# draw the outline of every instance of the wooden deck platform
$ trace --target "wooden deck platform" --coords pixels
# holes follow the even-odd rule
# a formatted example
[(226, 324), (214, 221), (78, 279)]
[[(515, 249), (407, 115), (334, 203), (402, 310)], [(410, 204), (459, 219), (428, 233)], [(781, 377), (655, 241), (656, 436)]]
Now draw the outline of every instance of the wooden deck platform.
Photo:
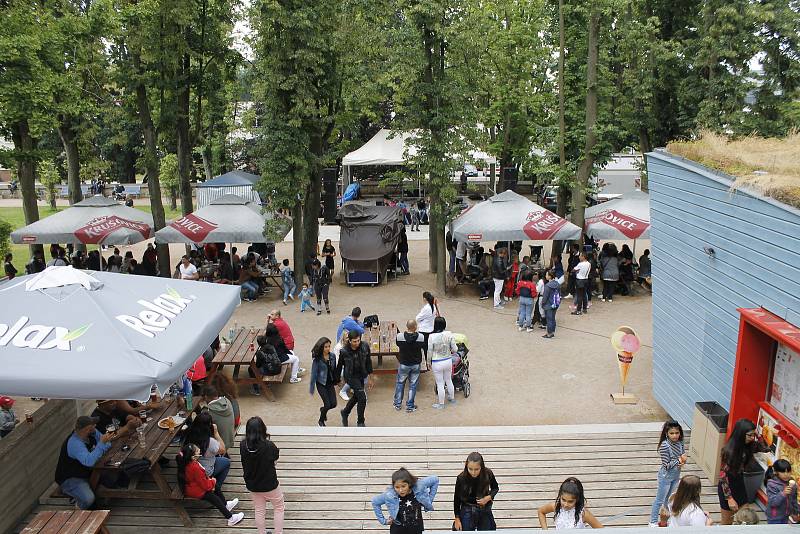
[[(590, 510), (607, 526), (647, 526), (650, 508), (656, 489), (656, 474), (659, 462), (656, 446), (658, 433), (652, 424), (646, 430), (618, 432), (615, 425), (595, 425), (580, 433), (545, 432), (526, 433), (523, 427), (506, 431), (458, 428), (458, 435), (448, 435), (448, 429), (311, 428), (287, 427), (271, 429), (273, 439), (281, 451), (277, 470), (286, 499), (285, 529), (289, 534), (387, 530), (375, 520), (369, 499), (388, 487), (392, 471), (403, 465), (417, 475), (437, 474), (441, 480), (435, 511), (425, 515), (426, 529), (450, 530), (454, 482), (469, 451), (479, 450), (499, 481), (500, 491), (493, 506), (498, 528), (538, 528), (536, 507), (555, 498), (560, 483), (568, 476), (577, 476), (585, 485)], [(224, 487), (227, 498), (238, 497), (246, 520), (230, 529), (218, 512), (203, 502), (189, 501), (185, 504), (194, 522), (194, 528), (184, 528), (169, 503), (114, 500), (99, 503), (112, 510), (106, 525), (114, 534), (139, 534), (153, 527), (166, 534), (205, 534), (224, 532), (255, 531), (252, 501), (243, 483), (238, 447), (231, 447), (232, 468)], [(702, 504), (715, 520), (719, 518), (716, 490), (690, 458), (683, 474), (698, 474), (704, 481)], [(70, 507), (64, 498), (50, 498), (33, 512)], [(175, 466), (172, 460), (166, 476), (174, 477)], [(268, 508), (268, 529), (273, 512)]]

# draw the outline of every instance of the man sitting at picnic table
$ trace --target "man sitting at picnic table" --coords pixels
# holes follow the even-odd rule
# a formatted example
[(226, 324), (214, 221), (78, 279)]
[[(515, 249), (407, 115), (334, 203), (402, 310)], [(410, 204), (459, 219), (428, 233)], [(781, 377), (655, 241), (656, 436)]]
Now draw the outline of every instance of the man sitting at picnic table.
[(351, 315), (343, 318), (337, 330), (337, 334), (336, 338), (337, 341), (341, 339), (343, 331), (353, 332), (354, 331), (362, 334), (365, 332), (363, 323), (359, 320), (362, 312), (360, 307), (354, 307), (351, 312)]
[(256, 267), (256, 261), (254, 256), (248, 255), (243, 262), (238, 281), (240, 286), (247, 290), (247, 295), (244, 300), (249, 301), (255, 300), (258, 294), (260, 287), (258, 283), (258, 280), (261, 274)]
[(267, 325), (271, 323), (275, 325), (287, 349), (294, 352), (295, 340), (288, 324), (281, 316), (281, 312), (274, 308), (267, 317)]
[(142, 422), (138, 416), (139, 408), (135, 408), (126, 401), (122, 400), (97, 400), (97, 406), (90, 416), (97, 421), (97, 429), (101, 434), (105, 434), (109, 425), (115, 424), (116, 426), (132, 424), (135, 429)]
[(179, 270), (180, 278), (184, 280), (199, 280), (199, 274), (196, 266), (190, 262), (190, 258), (186, 255), (184, 255), (181, 260), (181, 264), (179, 266)]
[(55, 480), (59, 485), (63, 493), (73, 498), (80, 509), (87, 510), (93, 507), (95, 500), (95, 495), (89, 483), (89, 479), (94, 466), (111, 447), (112, 441), (131, 432), (134, 427), (131, 423), (121, 428), (119, 432), (102, 434), (96, 429), (97, 419), (86, 416), (79, 416), (76, 421), (75, 430), (64, 442), (61, 448), (55, 474)]

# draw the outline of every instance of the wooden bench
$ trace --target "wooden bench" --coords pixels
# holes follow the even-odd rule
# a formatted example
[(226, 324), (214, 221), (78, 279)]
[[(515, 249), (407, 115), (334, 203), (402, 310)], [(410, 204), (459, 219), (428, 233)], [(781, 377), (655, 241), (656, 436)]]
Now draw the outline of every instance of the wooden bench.
[[(263, 330), (250, 331), (250, 329), (240, 328), (235, 334), (227, 347), (216, 353), (208, 373), (210, 380), (212, 376), (228, 365), (234, 368), (232, 378), (238, 384), (255, 384), (263, 386), (265, 397), (272, 402), (276, 400), (271, 388), (272, 384), (282, 383), (285, 379), (290, 364), (286, 362), (282, 364), (280, 373), (273, 375), (263, 375), (255, 362), (255, 350), (249, 350), (252, 344), (255, 349), (256, 338), (259, 334), (263, 334)], [(244, 370), (246, 376), (240, 376), (240, 372)], [(252, 371), (252, 375), (248, 371)]]
[(46, 511), (38, 513), (34, 518), (20, 533), (25, 534), (110, 534), (104, 524), (110, 512), (110, 510), (103, 510), (92, 511), (86, 510), (72, 510), (70, 511)]

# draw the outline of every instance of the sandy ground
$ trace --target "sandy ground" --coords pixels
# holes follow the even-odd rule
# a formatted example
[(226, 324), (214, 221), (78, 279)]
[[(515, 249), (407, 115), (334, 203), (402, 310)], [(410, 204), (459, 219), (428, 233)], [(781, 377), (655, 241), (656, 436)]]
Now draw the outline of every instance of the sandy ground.
[[(477, 287), (461, 285), (447, 295), (437, 295), (450, 330), (466, 334), (469, 340), (471, 397), (466, 399), (458, 392), (457, 403), (440, 411), (432, 409), (434, 380), (430, 373), (423, 373), (420, 379), (416, 402), (420, 409), (412, 414), (394, 411), (392, 404), (394, 375), (381, 375), (369, 395), (366, 417), (369, 426), (466, 426), (491, 425), (582, 424), (663, 420), (667, 416), (652, 396), (652, 341), (651, 300), (649, 296), (619, 297), (612, 304), (595, 301), (587, 316), (571, 316), (566, 305), (558, 311), (556, 338), (545, 340), (538, 329), (531, 333), (518, 332), (515, 324), (517, 303), (509, 303), (503, 311), (493, 311), (490, 300), (479, 302)], [(231, 318), (241, 326), (262, 325), (271, 308), (279, 308), (292, 329), (296, 340), (296, 351), (304, 368), (311, 368), (310, 348), (320, 336), (334, 337), (340, 320), (355, 306), (361, 306), (364, 315), (376, 314), (383, 320), (394, 320), (401, 324), (416, 315), (423, 303), (421, 292), (435, 288), (434, 275), (427, 272), (427, 241), (411, 241), (409, 255), (412, 274), (378, 287), (347, 287), (338, 271), (331, 289), (332, 314), (319, 316), (308, 312), (300, 314), (297, 302), (284, 306), (276, 290), (252, 303), (243, 303)], [(270, 425), (311, 425), (316, 423), (321, 402), (317, 394), (309, 395), (308, 381), (290, 385), (288, 381), (274, 387), (277, 403), (253, 396), (242, 387), (240, 400), (244, 416), (261, 415)], [(614, 406), (609, 395), (620, 390), (616, 354), (609, 342), (609, 336), (619, 325), (628, 325), (636, 330), (642, 341), (642, 348), (633, 361), (626, 391), (639, 397), (639, 404)], [(277, 245), (278, 258), (290, 257), (292, 243), (284, 242)], [(183, 245), (171, 245), (173, 264), (183, 252)], [(31, 400), (19, 399), (17, 407), (20, 418)], [(328, 415), (332, 426), (341, 425), (337, 412)], [(145, 244), (128, 247), (139, 258)], [(637, 248), (637, 254), (650, 244), (642, 241)]]
[[(429, 372), (421, 375), (416, 402), (420, 409), (414, 414), (394, 411), (392, 404), (394, 379), (392, 375), (380, 375), (368, 399), (367, 425), (399, 426), (525, 425), (630, 422), (662, 420), (666, 415), (652, 396), (652, 344), (651, 301), (648, 295), (615, 299), (613, 304), (596, 301), (586, 316), (570, 316), (566, 307), (559, 311), (557, 336), (551, 340), (542, 339), (540, 330), (531, 333), (519, 332), (514, 324), (517, 305), (510, 302), (504, 311), (496, 312), (491, 307), (491, 301), (479, 301), (477, 287), (460, 286), (448, 295), (439, 296), (440, 308), (452, 331), (465, 333), (469, 337), (472, 393), (467, 400), (459, 392), (456, 403), (441, 411), (434, 410), (433, 377)], [(320, 336), (334, 337), (339, 321), (355, 306), (361, 306), (364, 316), (373, 314), (402, 323), (416, 315), (423, 303), (421, 293), (435, 286), (433, 275), (427, 272), (427, 241), (410, 242), (411, 275), (378, 287), (347, 287), (339, 272), (331, 289), (332, 314), (317, 316), (308, 312), (300, 313), (297, 302), (284, 307), (276, 292), (239, 307), (232, 319), (240, 325), (261, 325), (270, 309), (279, 308), (296, 337), (296, 350), (304, 367), (310, 369), (310, 349)], [(317, 395), (309, 396), (308, 383), (304, 381), (299, 384), (286, 383), (274, 387), (278, 402), (271, 403), (244, 390), (240, 392), (243, 413), (262, 415), (270, 424), (307, 425), (316, 423), (320, 401)], [(607, 338), (619, 325), (629, 325), (639, 333), (643, 346), (632, 364), (627, 390), (640, 398), (639, 405), (615, 406), (610, 399), (610, 393), (619, 391), (619, 376), (616, 355)], [(289, 243), (280, 243), (277, 250), (279, 258), (289, 254)], [(335, 412), (328, 419), (334, 426), (341, 424)]]

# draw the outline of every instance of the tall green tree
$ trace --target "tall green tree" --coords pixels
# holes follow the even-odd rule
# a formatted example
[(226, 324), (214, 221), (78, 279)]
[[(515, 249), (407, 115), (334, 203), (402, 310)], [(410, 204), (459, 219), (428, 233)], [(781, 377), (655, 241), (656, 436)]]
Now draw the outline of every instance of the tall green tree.
[[(147, 0), (140, 2), (129, 0), (118, 7), (119, 16), (112, 53), (117, 83), (124, 88), (125, 97), (131, 101), (130, 110), (134, 113), (133, 118), (139, 122), (144, 142), (141, 158), (145, 173), (155, 230), (163, 228), (166, 224), (159, 178), (160, 160), (157, 130), (153, 112), (153, 93), (161, 93), (163, 102), (166, 74), (166, 55), (170, 53), (165, 47), (165, 40), (161, 38), (164, 32), (162, 6), (159, 0)], [(157, 244), (158, 265), (161, 276), (170, 276), (172, 272), (168, 244)], [(164, 106), (160, 104), (159, 109), (163, 111)]]
[(416, 155), (409, 160), (426, 179), (426, 189), (430, 199), (429, 247), (429, 268), (436, 273), (437, 289), (443, 293), (446, 289), (446, 280), (444, 227), (456, 214), (454, 203), (457, 193), (451, 177), (460, 155), (465, 153), (465, 140), (475, 128), (476, 117), (469, 72), (463, 59), (465, 38), (471, 27), (468, 5), (464, 2), (400, 0), (397, 26), (391, 38), (395, 78), (398, 82), (395, 97), (397, 115), (395, 122), (404, 129), (414, 131), (411, 141), (417, 146)]
[[(318, 237), (318, 212), (320, 204), (322, 169), (333, 162), (330, 151), (338, 117), (342, 110), (342, 79), (341, 70), (343, 50), (336, 43), (343, 12), (343, 1), (318, 2), (311, 0), (258, 0), (252, 7), (251, 25), (257, 34), (253, 48), (256, 55), (254, 93), (261, 109), (256, 153), (262, 176), (259, 188), (263, 195), (271, 200), (273, 207), (291, 209), (293, 218), (294, 262), (296, 267), (303, 265), (304, 259), (316, 248)], [(302, 270), (295, 268), (296, 277), (302, 276)]]
[[(54, 61), (52, 55), (58, 48), (53, 27), (54, 21), (40, 1), (10, 0), (0, 4), (0, 101), (0, 134), (11, 137), (15, 148), (7, 157), (15, 164), (23, 200), (23, 209), (26, 225), (40, 219), (35, 188), (36, 166), (43, 157), (37, 146), (40, 137), (55, 126), (53, 95), (58, 82), (48, 66)], [(31, 246), (31, 252), (37, 248), (41, 251), (41, 245)]]

